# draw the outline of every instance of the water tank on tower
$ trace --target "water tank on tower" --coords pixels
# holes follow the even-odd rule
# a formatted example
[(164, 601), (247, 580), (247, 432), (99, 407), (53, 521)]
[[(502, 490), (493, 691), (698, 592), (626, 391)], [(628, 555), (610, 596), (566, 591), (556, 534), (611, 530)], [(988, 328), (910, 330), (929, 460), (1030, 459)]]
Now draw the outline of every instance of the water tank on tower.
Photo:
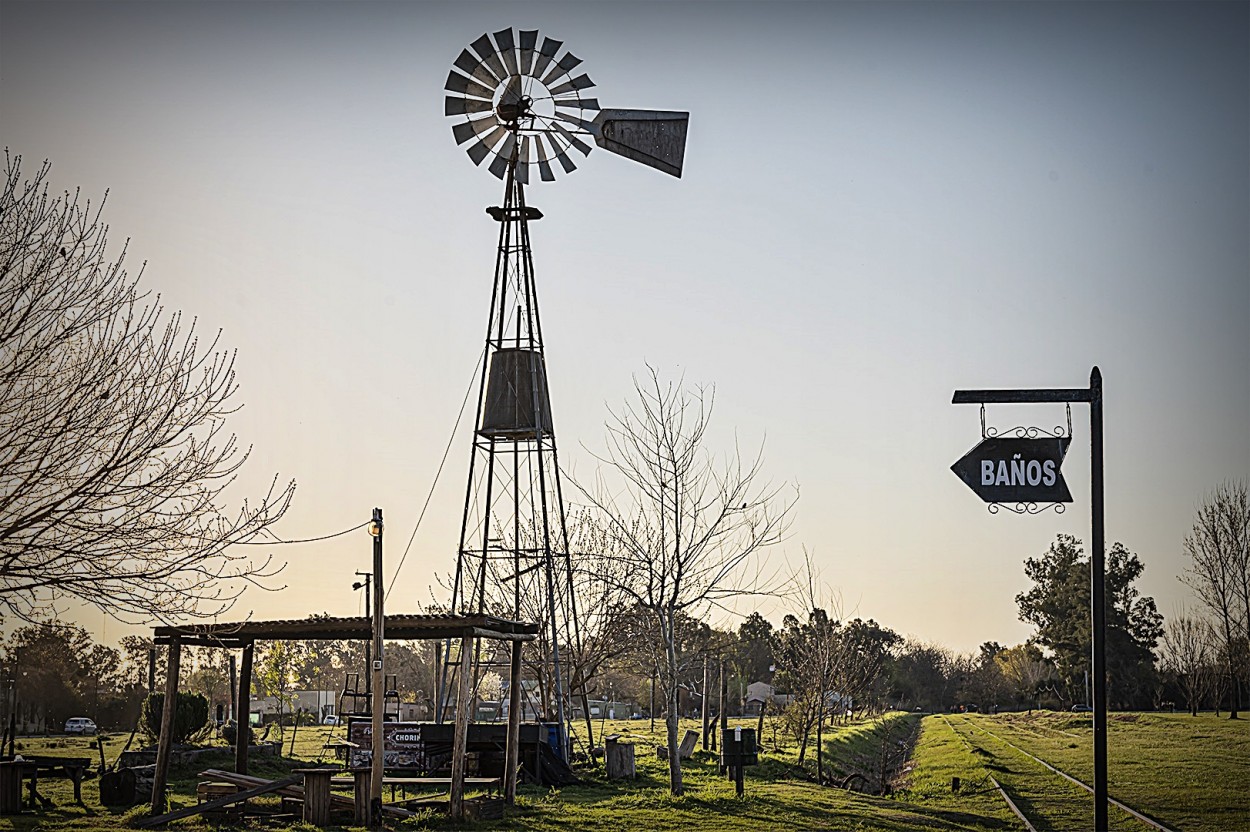
[[(486, 394), (481, 416), (480, 434), (489, 438), (519, 441), (536, 439), (539, 431), (550, 436), (553, 432), (549, 398), (543, 356), (537, 350), (517, 348), (504, 348), (494, 351), (491, 356)], [(537, 401), (538, 415), (534, 414)]]

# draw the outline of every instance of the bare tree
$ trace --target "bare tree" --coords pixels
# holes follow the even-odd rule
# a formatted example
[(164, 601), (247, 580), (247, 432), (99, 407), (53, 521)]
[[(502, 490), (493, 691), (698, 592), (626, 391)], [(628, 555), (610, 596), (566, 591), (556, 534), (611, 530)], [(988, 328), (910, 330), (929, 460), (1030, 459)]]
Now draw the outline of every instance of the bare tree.
[(229, 607), (246, 583), (261, 581), (281, 569), (268, 559), (255, 560), (230, 546), (249, 541), (284, 514), (293, 495), (294, 481), (280, 488), (275, 477), (262, 499), (227, 514), (222, 496), (249, 455), (224, 428), (225, 418), (235, 410), (234, 355), (200, 343), (194, 322), (185, 328), (179, 313), (166, 317), (157, 297), (149, 303), (124, 268), (125, 248), (110, 261), (100, 207), (80, 202), (78, 194), (50, 197), (46, 163), (32, 180), (22, 181), (19, 158), (7, 156), (7, 174), (0, 200), (0, 610), (29, 621), (55, 615), (58, 600), (73, 597), (123, 619), (217, 614)]
[(1215, 488), (1198, 508), (1192, 530), (1184, 539), (1184, 551), (1191, 561), (1182, 580), (1194, 590), (1202, 603), (1213, 616), (1215, 626), (1221, 638), (1228, 682), (1231, 690), (1230, 719), (1237, 719), (1240, 705), (1242, 675), (1246, 672), (1245, 645), (1250, 636), (1250, 555), (1246, 552), (1250, 533), (1250, 499), (1244, 482), (1227, 482)]
[(1034, 708), (1040, 707), (1040, 697), (1043, 691), (1051, 687), (1057, 679), (1055, 666), (1036, 645), (1030, 642), (1026, 642), (1020, 645), (1000, 651), (994, 658), (1004, 677), (1017, 695), (1027, 699), (1030, 714)]
[(1212, 632), (1208, 624), (1200, 619), (1180, 613), (1167, 623), (1162, 642), (1163, 649), (1162, 664), (1164, 670), (1174, 675), (1178, 684), (1186, 698), (1186, 707), (1195, 717), (1202, 700), (1211, 686), (1211, 675), (1214, 656), (1211, 646)]
[(636, 398), (610, 414), (606, 455), (599, 458), (620, 487), (613, 488), (601, 471), (594, 490), (576, 486), (603, 516), (610, 541), (606, 554), (617, 564), (608, 576), (655, 623), (663, 648), (660, 676), (667, 703), (667, 730), (671, 792), (683, 793), (678, 746), (678, 695), (681, 666), (677, 630), (680, 615), (698, 616), (736, 597), (767, 592), (754, 556), (762, 549), (782, 540), (797, 496), (782, 495), (782, 487), (763, 481), (761, 453), (745, 461), (738, 449), (719, 462), (705, 446), (714, 398), (713, 389), (662, 381), (650, 366), (645, 381), (634, 380)]

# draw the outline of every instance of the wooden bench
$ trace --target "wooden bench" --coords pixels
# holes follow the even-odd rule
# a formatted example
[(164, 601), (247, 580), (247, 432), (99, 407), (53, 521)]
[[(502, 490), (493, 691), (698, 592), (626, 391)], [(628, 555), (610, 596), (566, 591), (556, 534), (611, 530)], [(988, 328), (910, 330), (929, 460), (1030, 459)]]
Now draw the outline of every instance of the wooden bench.
[[(448, 777), (401, 777), (391, 776), (383, 778), (383, 785), (400, 786), (430, 786), (449, 787), (452, 779)], [(494, 777), (471, 777), (465, 776), (464, 781), (466, 788), (470, 787), (486, 789), (490, 793), (497, 793), (501, 788), (502, 778)], [(354, 778), (346, 777), (333, 777), (330, 782), (333, 788), (353, 788), (355, 783)]]

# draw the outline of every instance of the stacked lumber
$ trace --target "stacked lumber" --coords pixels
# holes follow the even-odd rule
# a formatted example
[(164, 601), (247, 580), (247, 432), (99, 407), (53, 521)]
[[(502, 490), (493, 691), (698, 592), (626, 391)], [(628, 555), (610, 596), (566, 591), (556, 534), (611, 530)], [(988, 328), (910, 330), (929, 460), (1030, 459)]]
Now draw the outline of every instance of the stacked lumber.
[[(216, 781), (229, 782), (244, 788), (252, 788), (266, 784), (272, 781), (261, 778), (218, 769), (210, 769), (200, 772), (200, 776)], [(340, 809), (354, 811), (355, 807), (354, 797), (331, 793), (331, 809)], [(390, 817), (405, 818), (414, 816), (416, 813), (396, 807), (383, 804), (383, 814)], [(304, 799), (304, 790), (302, 786), (293, 785), (276, 790), (279, 795)]]

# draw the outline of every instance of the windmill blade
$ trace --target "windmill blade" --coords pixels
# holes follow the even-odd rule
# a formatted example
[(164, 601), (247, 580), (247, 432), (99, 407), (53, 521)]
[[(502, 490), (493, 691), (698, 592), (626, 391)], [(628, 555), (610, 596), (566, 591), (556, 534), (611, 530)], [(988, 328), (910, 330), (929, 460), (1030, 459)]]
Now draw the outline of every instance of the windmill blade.
[(480, 141), (473, 145), (466, 151), (469, 156), (476, 166), (480, 166), (482, 162), (489, 154), (489, 150), (483, 142)]
[(588, 156), (591, 149), (588, 145), (573, 135), (562, 125), (557, 122), (552, 122), (552, 127), (564, 138), (572, 145), (585, 155)]
[(595, 117), (591, 131), (597, 145), (612, 153), (626, 157), (680, 178), (683, 164), (689, 117), (687, 112), (612, 109), (604, 109)]
[(579, 98), (573, 98), (569, 99), (555, 99), (554, 106), (569, 109), (598, 110), (601, 109), (598, 100), (590, 98), (585, 99)]
[(453, 70), (449, 74), (444, 89), (451, 92), (458, 92), (467, 96), (471, 96), (489, 101), (493, 98), (494, 91), (464, 76)]
[(537, 135), (534, 137), (538, 158), (538, 166), (541, 180), (549, 182), (555, 180), (555, 176), (549, 163), (542, 135)]
[(509, 130), (506, 133), (505, 141), (494, 151), (498, 159), (502, 159), (506, 163), (510, 163), (515, 152), (517, 144), (517, 137), (515, 133)]
[(542, 80), (543, 85), (550, 87), (553, 81), (562, 74), (568, 73), (574, 68), (583, 62), (570, 52), (565, 54)]
[(532, 75), (532, 71), (535, 54), (535, 47), (538, 35), (538, 30), (523, 30), (519, 32), (520, 52), (520, 63), (519, 68), (522, 74), (528, 76)]
[(483, 34), (480, 38), (474, 41), (470, 45), (499, 80), (506, 78), (508, 73), (497, 55), (495, 47), (488, 34)]
[(465, 49), (460, 54), (454, 63), (455, 67), (474, 78), (484, 85), (493, 88), (501, 81), (485, 66), (481, 60), (472, 54), (469, 50)]
[(529, 156), (530, 136), (522, 136), (520, 139), (520, 144), (515, 176), (521, 184), (529, 184)]
[(544, 37), (543, 42), (535, 58), (535, 62), (531, 72), (531, 76), (536, 78), (540, 77), (554, 59), (563, 44), (563, 42)]
[(514, 105), (521, 102), (523, 95), (523, 78), (519, 75), (513, 75), (508, 78), (507, 85), (501, 97), (500, 103)]
[(559, 161), (566, 174), (574, 172), (576, 170), (576, 166), (563, 150), (562, 150), (555, 154), (556, 161)]
[(475, 164), (480, 166), (482, 162), (491, 151), (508, 132), (505, 127), (499, 125), (473, 145), (469, 147), (466, 151)]
[(510, 75), (518, 75), (518, 70), (513, 32), (510, 27), (494, 33), (494, 38), (499, 52)]
[(580, 129), (593, 136), (597, 134), (599, 130), (598, 126), (595, 122), (587, 121), (578, 117), (558, 112), (554, 112), (553, 118), (576, 126)]
[(499, 179), (503, 180), (511, 163), (516, 145), (516, 134), (508, 130), (505, 140), (495, 152), (496, 155), (489, 167), (490, 172)]
[(556, 96), (577, 90), (593, 87), (594, 83), (587, 74), (583, 74), (550, 90), (551, 95)]
[(446, 96), (445, 101), (445, 116), (467, 115), (471, 113), (491, 112), (492, 108), (490, 101), (482, 101), (475, 99), (452, 96)]
[(475, 136), (480, 136), (499, 126), (498, 122), (492, 115), (481, 119), (467, 121), (453, 125), (453, 133), (458, 145), (462, 144)]

